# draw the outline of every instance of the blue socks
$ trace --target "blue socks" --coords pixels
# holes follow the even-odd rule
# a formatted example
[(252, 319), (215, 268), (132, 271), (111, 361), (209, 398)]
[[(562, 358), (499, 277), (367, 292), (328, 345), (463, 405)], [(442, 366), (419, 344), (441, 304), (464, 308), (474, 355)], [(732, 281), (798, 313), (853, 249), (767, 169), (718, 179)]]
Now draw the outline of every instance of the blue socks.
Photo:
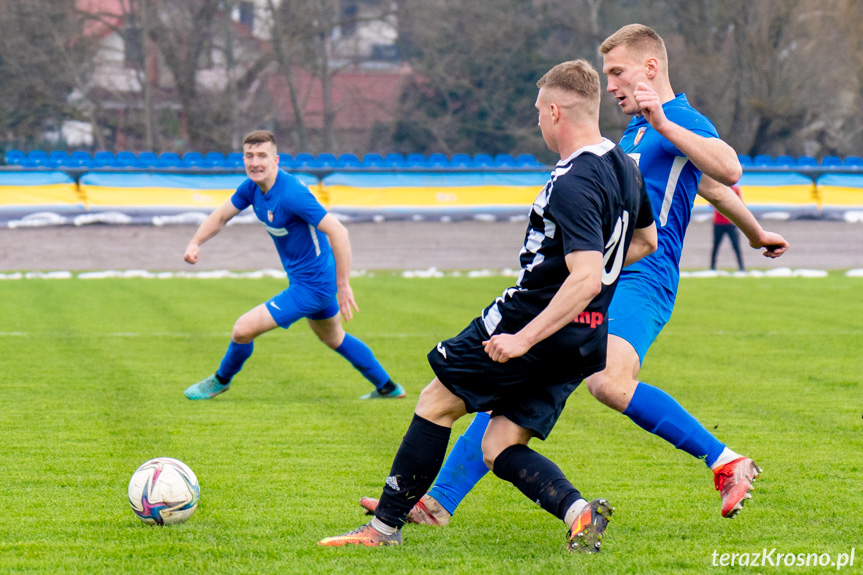
[(639, 426), (665, 440), (696, 458), (703, 459), (708, 466), (712, 465), (720, 455), (725, 447), (673, 398), (662, 390), (645, 383), (639, 382), (628, 406), (623, 413)]
[(253, 351), (254, 342), (242, 344), (231, 341), (227, 351), (216, 374), (223, 384), (229, 383), (234, 376), (242, 369), (244, 363), (251, 355)]
[(358, 339), (346, 333), (342, 344), (334, 350), (346, 359), (367, 379), (371, 382), (379, 389), (387, 383), (390, 379), (387, 373), (377, 360), (369, 347)]
[(482, 439), (490, 420), (490, 414), (482, 412), (478, 412), (465, 432), (458, 438), (439, 473), (429, 494), (437, 501), (452, 515), (457, 507), (467, 494), (489, 470), (484, 463), (481, 448)]

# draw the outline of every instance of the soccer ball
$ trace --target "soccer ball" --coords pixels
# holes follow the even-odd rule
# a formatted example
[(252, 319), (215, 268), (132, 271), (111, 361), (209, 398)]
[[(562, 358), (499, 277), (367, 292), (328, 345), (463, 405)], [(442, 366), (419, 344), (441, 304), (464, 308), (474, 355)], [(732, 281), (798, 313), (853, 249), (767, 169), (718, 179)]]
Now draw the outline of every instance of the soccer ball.
[(194, 513), (200, 499), (200, 488), (196, 476), (189, 467), (177, 459), (162, 457), (147, 461), (134, 472), (128, 486), (128, 498), (133, 511), (140, 520), (147, 524), (169, 525), (183, 523)]

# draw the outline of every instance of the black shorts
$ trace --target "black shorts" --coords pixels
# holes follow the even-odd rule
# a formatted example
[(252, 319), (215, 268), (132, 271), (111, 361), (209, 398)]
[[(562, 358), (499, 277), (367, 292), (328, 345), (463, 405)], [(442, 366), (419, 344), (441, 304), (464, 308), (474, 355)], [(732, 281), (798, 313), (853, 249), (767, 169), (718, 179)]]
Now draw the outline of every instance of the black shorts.
[(457, 336), (439, 343), (428, 355), (429, 362), (436, 376), (447, 389), (465, 402), (468, 412), (492, 411), (494, 415), (501, 415), (518, 425), (534, 432), (543, 441), (552, 430), (564, 407), (567, 399), (584, 378), (604, 368), (604, 364), (583, 369), (570, 358), (561, 358), (561, 365), (553, 365), (546, 361), (540, 361), (535, 352), (536, 347), (523, 356), (501, 363), (492, 361), (481, 344), (489, 338), (480, 318), (476, 318)]

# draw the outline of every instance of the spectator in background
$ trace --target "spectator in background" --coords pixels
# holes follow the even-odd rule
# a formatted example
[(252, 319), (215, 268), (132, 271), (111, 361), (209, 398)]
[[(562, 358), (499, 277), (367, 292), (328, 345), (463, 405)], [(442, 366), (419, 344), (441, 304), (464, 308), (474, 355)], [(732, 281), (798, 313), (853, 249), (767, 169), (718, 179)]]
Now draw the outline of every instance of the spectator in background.
[[(727, 218), (718, 211), (714, 209), (713, 230), (713, 244), (711, 258), (710, 269), (715, 271), (718, 250), (724, 236), (728, 236), (735, 253), (738, 264), (739, 271), (744, 272), (745, 268), (739, 244), (739, 235), (737, 227)], [(741, 189), (738, 185), (729, 186), (742, 201), (742, 194)]]

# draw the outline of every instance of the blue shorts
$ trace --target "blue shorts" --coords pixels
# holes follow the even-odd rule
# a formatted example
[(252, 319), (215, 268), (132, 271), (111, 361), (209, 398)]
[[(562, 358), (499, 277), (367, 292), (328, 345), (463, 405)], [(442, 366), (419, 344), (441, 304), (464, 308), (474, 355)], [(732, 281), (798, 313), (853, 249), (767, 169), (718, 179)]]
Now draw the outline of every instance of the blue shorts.
[(335, 293), (307, 288), (300, 286), (291, 286), (266, 302), (266, 306), (276, 323), (281, 327), (286, 329), (298, 320), (305, 317), (314, 320), (321, 320), (331, 318), (339, 313), (339, 308)]
[(633, 346), (643, 364), (646, 353), (671, 316), (676, 295), (657, 283), (646, 278), (644, 273), (622, 274), (608, 310), (609, 324), (608, 332), (625, 340)]

